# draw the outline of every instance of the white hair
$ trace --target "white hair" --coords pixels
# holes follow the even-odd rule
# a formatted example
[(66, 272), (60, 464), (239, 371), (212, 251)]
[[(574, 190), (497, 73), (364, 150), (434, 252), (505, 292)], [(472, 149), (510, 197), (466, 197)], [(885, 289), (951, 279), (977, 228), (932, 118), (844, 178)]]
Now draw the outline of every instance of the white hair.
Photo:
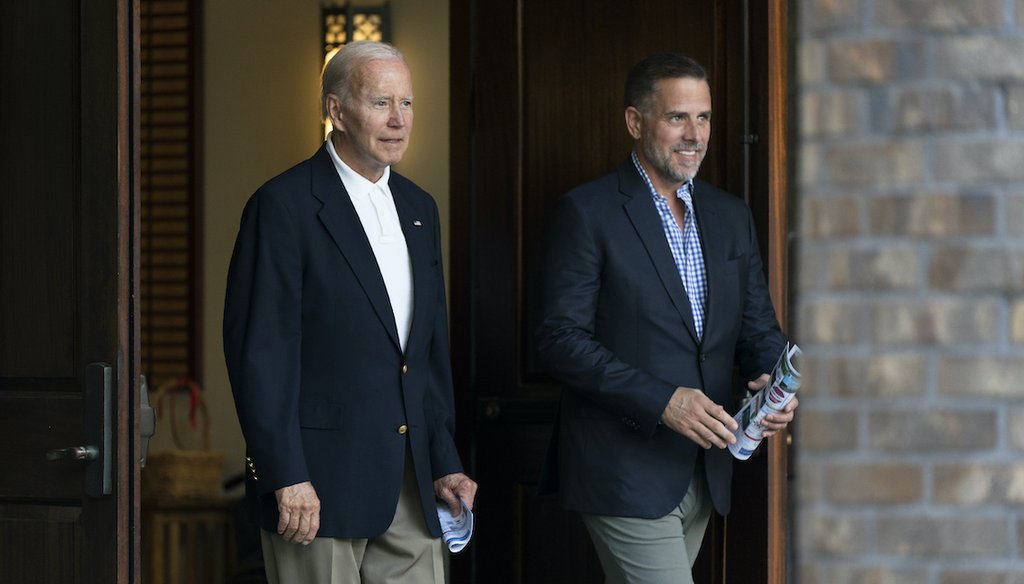
[(386, 43), (374, 41), (357, 41), (345, 45), (337, 52), (325, 66), (322, 74), (321, 91), (321, 114), (323, 119), (328, 119), (327, 98), (328, 94), (334, 94), (344, 103), (350, 99), (354, 84), (353, 80), (360, 66), (366, 62), (376, 60), (392, 60), (405, 61), (404, 55), (395, 47)]

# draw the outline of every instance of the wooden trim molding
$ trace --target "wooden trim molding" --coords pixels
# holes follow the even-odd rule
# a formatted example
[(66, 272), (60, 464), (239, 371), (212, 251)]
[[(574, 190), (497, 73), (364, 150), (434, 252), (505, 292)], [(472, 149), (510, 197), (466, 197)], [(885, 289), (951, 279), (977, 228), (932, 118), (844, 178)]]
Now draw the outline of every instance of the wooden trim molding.
[[(768, 66), (769, 148), (769, 244), (768, 248), (769, 286), (780, 323), (785, 328), (787, 323), (788, 223), (789, 209), (787, 141), (788, 121), (788, 74), (789, 56), (788, 29), (788, 0), (769, 0), (768, 32), (769, 36)], [(787, 431), (768, 441), (768, 569), (767, 584), (783, 584), (787, 583), (788, 509), (788, 488), (789, 436)]]

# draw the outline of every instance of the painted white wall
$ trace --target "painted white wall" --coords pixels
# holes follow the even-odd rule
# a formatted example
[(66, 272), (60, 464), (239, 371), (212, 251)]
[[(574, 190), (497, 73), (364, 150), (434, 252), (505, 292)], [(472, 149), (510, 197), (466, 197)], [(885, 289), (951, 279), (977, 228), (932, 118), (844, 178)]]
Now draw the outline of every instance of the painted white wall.
[[(320, 1), (289, 2), (210, 0), (204, 3), (203, 138), (203, 254), (204, 288), (202, 292), (203, 384), (212, 419), (212, 447), (226, 453), (225, 476), (242, 472), (244, 444), (235, 413), (223, 357), (221, 330), (226, 274), (242, 208), (250, 195), (267, 180), (313, 154), (322, 141), (319, 119), (319, 77), (322, 60), (320, 37)], [(444, 250), (448, 249), (446, 225), (449, 213), (449, 41), (448, 0), (391, 0), (392, 42), (404, 52), (412, 70), (415, 99), (414, 129), (408, 151), (397, 169), (433, 194), (438, 203), (443, 226)], [(158, 427), (151, 449), (161, 450), (171, 447), (170, 430)]]

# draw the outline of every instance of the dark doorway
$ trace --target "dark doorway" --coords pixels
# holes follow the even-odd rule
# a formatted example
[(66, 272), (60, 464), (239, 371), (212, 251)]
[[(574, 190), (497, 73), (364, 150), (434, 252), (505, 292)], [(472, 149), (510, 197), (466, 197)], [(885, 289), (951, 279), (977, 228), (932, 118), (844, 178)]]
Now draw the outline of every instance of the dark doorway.
[[(669, 50), (687, 53), (704, 63), (711, 73), (715, 118), (711, 148), (700, 177), (747, 199), (755, 213), (775, 300), (784, 300), (780, 282), (784, 264), (785, 160), (771, 157), (769, 146), (784, 147), (784, 116), (778, 98), (784, 98), (784, 2), (688, 1), (656, 0), (640, 3), (577, 0), (451, 1), (452, 58), (452, 221), (451, 281), (453, 354), (462, 435), (481, 489), (477, 505), (477, 532), (469, 556), (455, 558), (456, 582), (601, 583), (604, 577), (579, 518), (560, 511), (556, 500), (534, 495), (560, 392), (534, 365), (535, 270), (547, 208), (571, 187), (607, 173), (627, 158), (631, 144), (623, 123), (622, 89), (629, 66), (653, 51)], [(714, 522), (698, 563), (698, 582), (783, 582), (785, 575), (785, 536), (767, 537), (784, 533), (786, 448), (775, 445), (752, 463), (738, 466), (732, 517)]]

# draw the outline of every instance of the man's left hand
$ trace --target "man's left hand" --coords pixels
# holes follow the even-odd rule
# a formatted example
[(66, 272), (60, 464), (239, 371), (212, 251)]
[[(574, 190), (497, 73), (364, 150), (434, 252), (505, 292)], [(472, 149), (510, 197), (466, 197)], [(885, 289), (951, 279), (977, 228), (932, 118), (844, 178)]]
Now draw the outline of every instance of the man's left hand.
[(465, 502), (467, 507), (472, 510), (478, 485), (463, 473), (453, 473), (442, 477), (434, 481), (434, 488), (436, 496), (448, 505), (454, 518), (462, 513), (460, 499)]
[[(794, 419), (794, 411), (797, 407), (799, 403), (795, 395), (789, 403), (788, 402), (781, 413), (767, 415), (762, 423), (762, 434), (765, 438), (771, 436), (783, 430)], [(748, 388), (751, 394), (765, 387), (770, 380), (770, 375), (767, 372), (756, 379), (748, 382)]]

